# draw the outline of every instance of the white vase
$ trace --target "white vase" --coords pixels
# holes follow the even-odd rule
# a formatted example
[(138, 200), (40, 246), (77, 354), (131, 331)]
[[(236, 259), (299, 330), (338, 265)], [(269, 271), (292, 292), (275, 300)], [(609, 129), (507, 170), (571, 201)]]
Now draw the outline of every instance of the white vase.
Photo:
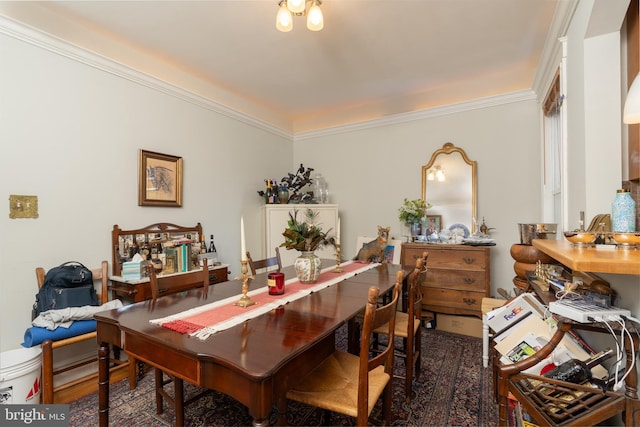
[(300, 256), (295, 260), (294, 265), (297, 277), (302, 284), (311, 284), (316, 282), (320, 274), (321, 268), (321, 259), (312, 251), (302, 251)]

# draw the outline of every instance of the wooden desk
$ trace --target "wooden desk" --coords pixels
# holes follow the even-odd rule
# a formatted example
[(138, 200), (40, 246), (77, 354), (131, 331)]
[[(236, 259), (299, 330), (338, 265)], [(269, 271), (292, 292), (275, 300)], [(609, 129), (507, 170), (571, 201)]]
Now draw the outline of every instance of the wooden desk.
[[(107, 364), (110, 344), (121, 347), (131, 356), (196, 385), (225, 393), (247, 406), (256, 426), (266, 425), (273, 406), (291, 386), (335, 349), (335, 330), (346, 322), (351, 321), (366, 303), (369, 286), (378, 286), (383, 293), (393, 288), (396, 272), (402, 268), (397, 265), (384, 264), (290, 303), (285, 306), (218, 333), (203, 341), (151, 324), (149, 320), (166, 316), (242, 293), (241, 282), (236, 280), (210, 286), (207, 299), (203, 298), (201, 289), (159, 298), (155, 303), (147, 301), (96, 314), (99, 349), (99, 418), (101, 426), (108, 427), (109, 405), (109, 373)], [(250, 290), (267, 285), (267, 273), (257, 275), (250, 285)], [(288, 279), (295, 276), (292, 267), (285, 267), (283, 271)], [(323, 266), (333, 265), (333, 261), (324, 260)]]
[(619, 249), (611, 247), (603, 248), (574, 248), (567, 240), (555, 240), (533, 239), (532, 245), (571, 269), (577, 271), (600, 273), (623, 274), (640, 275), (640, 251), (633, 249)]

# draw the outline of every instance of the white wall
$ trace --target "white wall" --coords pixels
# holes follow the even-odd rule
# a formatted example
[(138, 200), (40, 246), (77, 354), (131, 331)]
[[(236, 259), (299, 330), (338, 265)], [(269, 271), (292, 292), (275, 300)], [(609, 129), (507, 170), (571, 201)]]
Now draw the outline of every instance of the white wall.
[(414, 121), (301, 140), (294, 143), (295, 162), (311, 165), (325, 177), (329, 185), (331, 202), (339, 204), (342, 228), (342, 248), (345, 256), (355, 256), (356, 240), (359, 235), (376, 236), (377, 226), (391, 226), (391, 235), (400, 238), (406, 233), (398, 219), (398, 210), (404, 198), (414, 199), (421, 197), (421, 167), (428, 162), (433, 152), (447, 142), (451, 142), (465, 150), (469, 158), (477, 161), (478, 177), (478, 218), (484, 217), (488, 225), (496, 228), (490, 233), (497, 243), (492, 249), (492, 294), (498, 288), (513, 289), (514, 261), (510, 254), (511, 245), (520, 242), (517, 223), (541, 222), (541, 175), (539, 109), (534, 99), (530, 99), (495, 106), (436, 116)]
[[(602, 0), (586, 0), (579, 3), (567, 35), (567, 79), (568, 85), (566, 93), (568, 118), (568, 132), (569, 202), (568, 206), (569, 218), (575, 221), (569, 223), (569, 228), (576, 228), (580, 209), (584, 210), (587, 221), (598, 214), (611, 212), (611, 204), (622, 181), (622, 162), (627, 162), (627, 153), (622, 151), (622, 121), (621, 68), (620, 29), (626, 8), (620, 6), (624, 1), (616, 1), (617, 8), (612, 9)], [(640, 315), (640, 303), (637, 286), (640, 282), (638, 276), (618, 275), (604, 275), (619, 295), (618, 305), (631, 310), (634, 316)]]
[[(231, 275), (239, 272), (240, 241), (240, 215), (245, 217), (248, 250), (261, 250), (260, 198), (255, 192), (263, 187), (262, 178), (279, 176), (292, 165), (292, 141), (214, 112), (202, 104), (196, 104), (10, 37), (0, 34), (0, 137), (2, 141), (0, 152), (0, 193), (5, 201), (5, 214), (0, 216), (0, 351), (15, 348), (21, 343), (25, 329), (30, 326), (31, 307), (37, 288), (34, 270), (38, 265), (48, 268), (69, 260), (81, 261), (91, 267), (106, 259), (111, 262), (110, 233), (115, 223), (126, 229), (161, 222), (191, 225), (201, 222), (207, 237), (214, 233), (222, 261), (231, 263)], [(184, 158), (183, 208), (138, 207), (137, 202), (138, 152), (140, 148), (180, 156)], [(39, 219), (8, 219), (8, 194), (38, 195)]]

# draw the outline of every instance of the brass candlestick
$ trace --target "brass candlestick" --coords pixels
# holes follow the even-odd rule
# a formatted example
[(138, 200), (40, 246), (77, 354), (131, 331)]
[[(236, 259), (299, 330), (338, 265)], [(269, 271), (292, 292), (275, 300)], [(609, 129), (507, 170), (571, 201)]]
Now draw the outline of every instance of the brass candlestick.
[(336, 249), (336, 266), (333, 271), (335, 273), (339, 273), (343, 271), (341, 267), (340, 266), (341, 262), (341, 258), (340, 243), (336, 243), (335, 245)]
[(248, 290), (248, 280), (253, 278), (253, 276), (247, 275), (248, 271), (248, 261), (243, 259), (241, 262), (241, 269), (242, 275), (235, 278), (242, 280), (242, 297), (233, 305), (240, 306), (244, 308), (258, 303), (252, 300), (247, 294)]

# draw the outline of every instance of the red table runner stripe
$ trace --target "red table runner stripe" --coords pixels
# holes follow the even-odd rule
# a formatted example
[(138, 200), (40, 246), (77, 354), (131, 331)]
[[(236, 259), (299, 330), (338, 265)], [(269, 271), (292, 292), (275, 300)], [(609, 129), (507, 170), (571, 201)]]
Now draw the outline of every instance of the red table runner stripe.
[(348, 262), (341, 265), (343, 271), (339, 273), (333, 272), (334, 266), (327, 268), (321, 273), (317, 282), (313, 284), (303, 284), (297, 279), (289, 279), (285, 285), (285, 294), (277, 296), (268, 294), (268, 286), (257, 289), (247, 293), (256, 304), (246, 307), (235, 306), (235, 302), (239, 299), (240, 295), (160, 319), (151, 320), (151, 322), (180, 333), (192, 335), (204, 339), (216, 332), (230, 327), (269, 311), (289, 302), (336, 283), (354, 275), (372, 268), (379, 264), (356, 262)]

